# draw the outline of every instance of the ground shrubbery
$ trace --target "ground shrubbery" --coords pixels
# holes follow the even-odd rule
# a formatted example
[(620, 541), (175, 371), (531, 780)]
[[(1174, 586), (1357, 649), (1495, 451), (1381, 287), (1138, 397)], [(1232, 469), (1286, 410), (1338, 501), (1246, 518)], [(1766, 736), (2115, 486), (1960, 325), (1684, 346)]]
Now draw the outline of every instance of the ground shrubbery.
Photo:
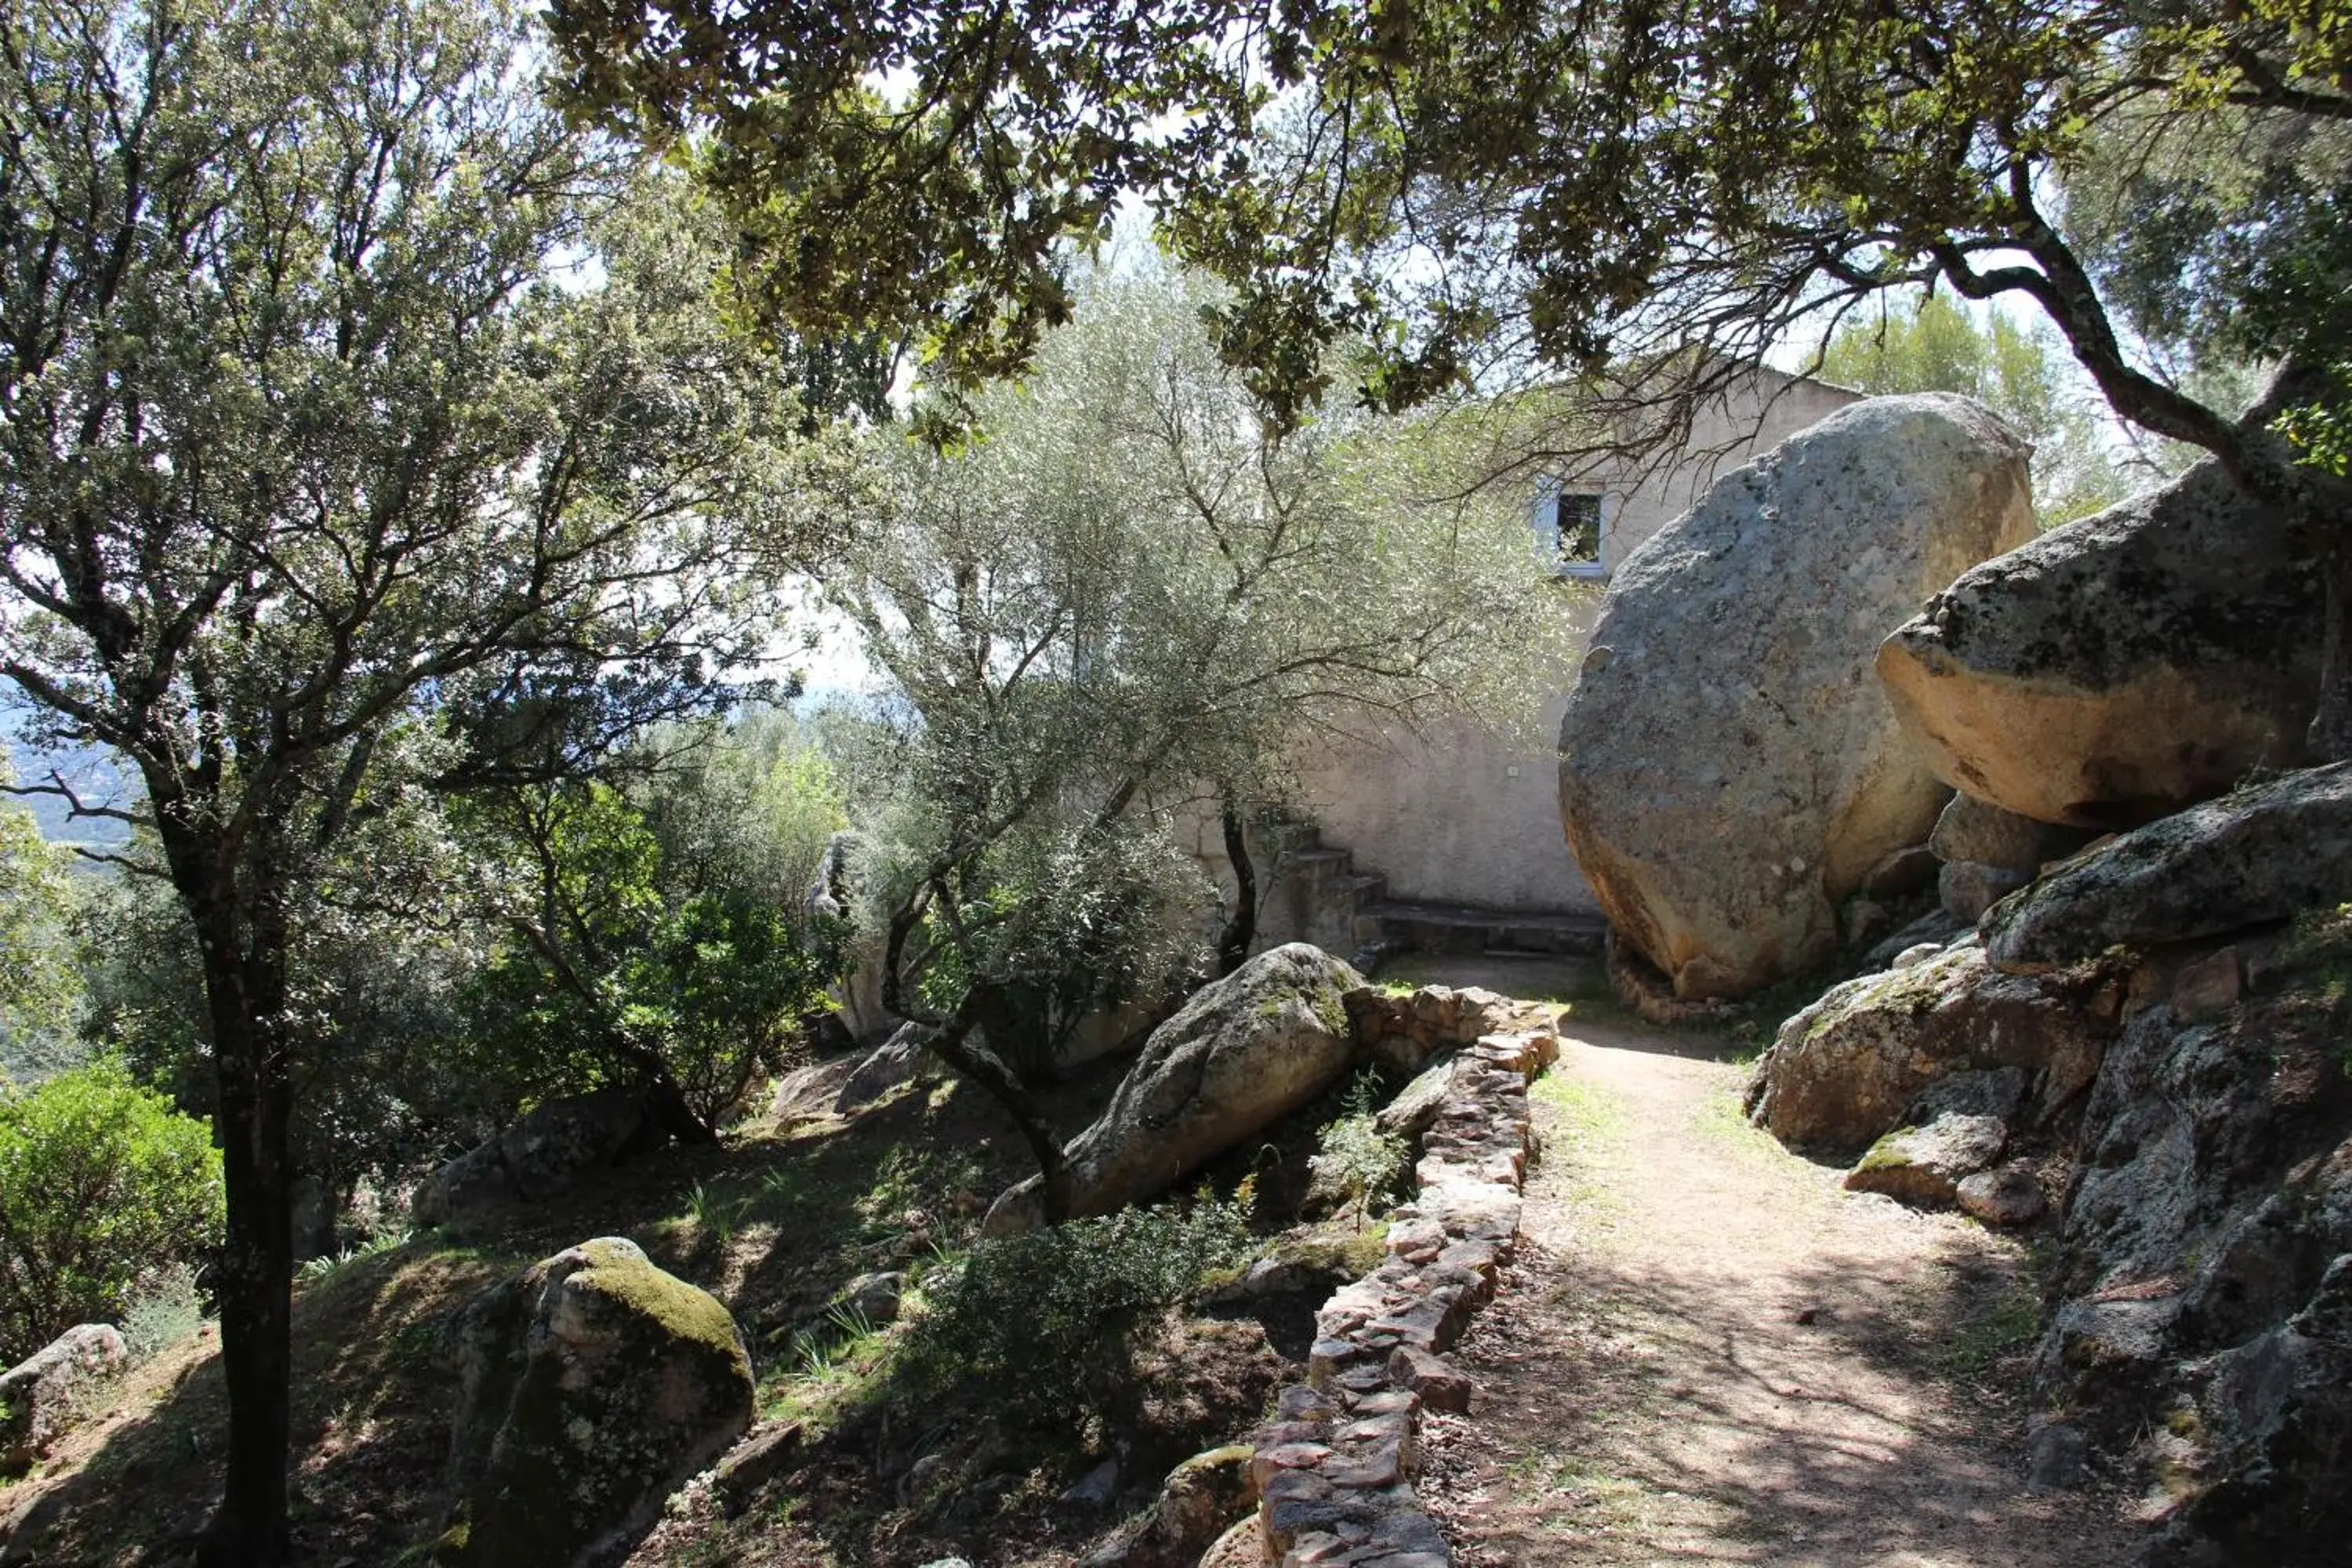
[(1115, 1405), (1139, 1332), (1192, 1295), (1210, 1273), (1236, 1266), (1254, 1249), (1244, 1204), (1204, 1200), (1188, 1205), (1135, 1209), (978, 1244), (960, 1263), (936, 1272), (924, 1283), (928, 1309), (910, 1325), (898, 1369), (916, 1386), (941, 1394), (982, 1386), (1003, 1417), (1047, 1430), (1076, 1432)]
[(1338, 1194), (1346, 1205), (1353, 1205), (1359, 1231), (1371, 1209), (1395, 1198), (1410, 1170), (1410, 1148), (1404, 1138), (1381, 1130), (1377, 1120), (1382, 1088), (1376, 1071), (1360, 1074), (1349, 1089), (1343, 1114), (1325, 1125), (1318, 1133), (1318, 1151), (1310, 1159), (1310, 1170), (1317, 1185)]
[(75, 1323), (117, 1316), (142, 1274), (194, 1258), (215, 1241), (225, 1210), (220, 1161), (204, 1122), (175, 1113), (164, 1097), (136, 1083), (120, 1065), (103, 1061), (58, 1074), (29, 1091), (0, 1093), (0, 1364), (14, 1363)]

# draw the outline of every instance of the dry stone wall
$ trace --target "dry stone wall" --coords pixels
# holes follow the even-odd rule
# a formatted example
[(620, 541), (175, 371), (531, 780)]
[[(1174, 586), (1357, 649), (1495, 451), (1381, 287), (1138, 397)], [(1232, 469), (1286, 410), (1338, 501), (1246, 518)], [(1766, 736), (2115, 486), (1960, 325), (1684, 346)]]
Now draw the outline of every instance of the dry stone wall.
[(1420, 1463), (1420, 1415), (1423, 1408), (1465, 1409), (1469, 1384), (1442, 1356), (1493, 1293), (1496, 1273), (1516, 1247), (1531, 1126), (1526, 1085), (1559, 1054), (1555, 1033), (1541, 1028), (1483, 1036), (1463, 1051), (1444, 1100), (1423, 1141), (1417, 1199), (1393, 1214), (1384, 1261), (1373, 1273), (1337, 1291), (1318, 1313), (1307, 1384), (1283, 1392), (1276, 1420), (1254, 1435), (1252, 1465), (1264, 1561), (1285, 1565), (1351, 1565), (1355, 1568), (1437, 1568), (1452, 1563), (1450, 1549), (1413, 1491)]

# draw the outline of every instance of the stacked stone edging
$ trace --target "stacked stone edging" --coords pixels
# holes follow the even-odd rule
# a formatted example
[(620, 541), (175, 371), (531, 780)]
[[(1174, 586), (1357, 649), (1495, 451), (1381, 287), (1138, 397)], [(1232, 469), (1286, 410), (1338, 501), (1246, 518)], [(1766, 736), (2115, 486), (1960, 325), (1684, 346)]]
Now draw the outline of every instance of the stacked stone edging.
[(1283, 1391), (1276, 1420), (1253, 1435), (1253, 1470), (1266, 1560), (1285, 1566), (1351, 1564), (1355, 1568), (1446, 1568), (1451, 1549), (1414, 1493), (1422, 1408), (1456, 1403), (1467, 1386), (1437, 1355), (1459, 1339), (1469, 1320), (1492, 1296), (1496, 1271), (1516, 1248), (1531, 1123), (1526, 1086), (1559, 1052), (1556, 1034), (1541, 1030), (1481, 1037), (1465, 1050), (1416, 1164), (1419, 1196), (1394, 1211), (1386, 1241), (1389, 1257), (1373, 1273), (1336, 1291), (1318, 1313), (1307, 1384)]

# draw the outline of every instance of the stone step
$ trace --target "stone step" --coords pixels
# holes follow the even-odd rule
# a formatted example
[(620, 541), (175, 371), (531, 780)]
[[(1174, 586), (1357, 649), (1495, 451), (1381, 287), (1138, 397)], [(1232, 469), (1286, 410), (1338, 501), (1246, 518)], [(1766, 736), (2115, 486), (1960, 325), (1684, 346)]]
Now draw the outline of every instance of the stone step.
[(1382, 937), (1430, 952), (1538, 953), (1597, 956), (1601, 952), (1607, 931), (1606, 921), (1597, 913), (1493, 910), (1475, 906), (1384, 901), (1368, 904), (1359, 911), (1360, 919), (1378, 921)]

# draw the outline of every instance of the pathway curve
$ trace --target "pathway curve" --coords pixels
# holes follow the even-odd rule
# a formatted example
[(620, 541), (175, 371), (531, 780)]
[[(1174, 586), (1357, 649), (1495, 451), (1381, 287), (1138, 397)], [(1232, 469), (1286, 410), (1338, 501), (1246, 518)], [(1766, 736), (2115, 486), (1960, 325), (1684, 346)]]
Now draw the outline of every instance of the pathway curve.
[(2128, 1562), (2132, 1538), (2111, 1495), (2028, 1493), (2016, 1442), (2034, 1312), (2019, 1247), (1958, 1217), (1916, 1215), (1883, 1199), (1848, 1197), (1832, 1171), (1790, 1155), (1738, 1115), (1742, 1068), (1693, 1056), (1690, 1037), (1571, 1021), (1563, 1029), (1563, 1058), (1535, 1094), (1543, 1156), (1527, 1188), (1521, 1256), (1454, 1355), (1480, 1388), (1474, 1417), (1431, 1416), (1422, 1493), (1469, 1568), (1505, 1564), (1766, 1563), (1802, 1568), (2102, 1568)]

